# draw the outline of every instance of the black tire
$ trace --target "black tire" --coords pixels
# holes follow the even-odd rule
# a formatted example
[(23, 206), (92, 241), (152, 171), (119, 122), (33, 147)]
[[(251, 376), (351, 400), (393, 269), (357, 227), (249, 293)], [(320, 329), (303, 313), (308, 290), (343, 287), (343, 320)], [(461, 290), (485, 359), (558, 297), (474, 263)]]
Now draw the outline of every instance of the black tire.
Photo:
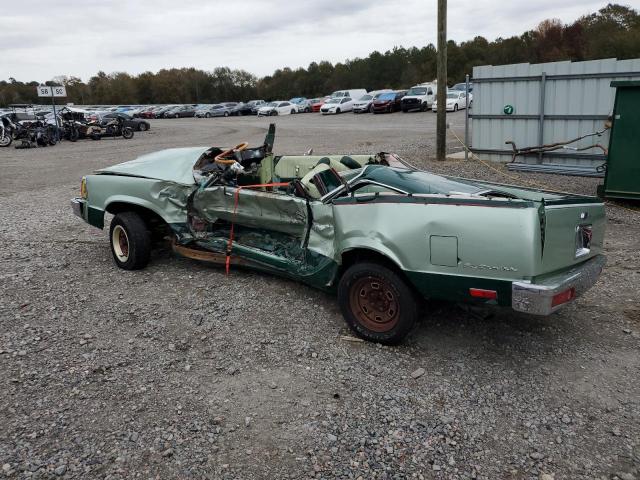
[(296, 112), (295, 108), (294, 110), (293, 108), (290, 113), (293, 114), (297, 113)]
[(132, 128), (130, 127), (124, 127), (122, 131), (122, 134), (123, 138), (128, 139), (130, 139), (134, 137), (134, 132)]
[(210, 118), (211, 116), (212, 115), (208, 112), (206, 113), (205, 114), (205, 118)]
[(458, 111), (458, 107), (457, 102), (454, 106), (454, 107), (453, 111), (456, 112)]
[(469, 110), (470, 109), (472, 108), (473, 100), (471, 100), (468, 105)]
[(101, 140), (102, 137), (101, 134), (98, 133), (94, 133), (90, 135), (90, 138), (93, 140)]
[[(137, 213), (129, 211), (117, 214), (111, 222), (109, 239), (112, 253), (115, 262), (118, 267), (125, 270), (136, 270), (144, 268), (149, 263), (151, 248), (151, 235), (143, 219)], [(124, 240), (121, 233), (124, 232)], [(126, 251), (123, 249), (126, 244)]]
[(179, 114), (175, 114), (174, 117), (174, 118), (178, 119), (176, 118), (179, 118)]
[(425, 101), (421, 106), (421, 110), (424, 112), (428, 111), (429, 109), (429, 107), (427, 103)]
[(419, 304), (412, 290), (400, 276), (389, 268), (378, 263), (367, 262), (353, 264), (341, 277), (338, 287), (338, 302), (343, 315), (348, 325), (357, 335), (366, 340), (384, 344), (396, 344), (401, 342), (412, 329), (418, 318), (419, 312)]
[(336, 114), (340, 114), (341, 112), (340, 108), (337, 108), (336, 110)]
[(69, 141), (74, 142), (76, 142), (79, 138), (79, 131), (76, 129), (74, 128), (70, 131), (69, 136)]
[(10, 146), (13, 141), (13, 139), (11, 135), (5, 133), (4, 136), (0, 137), (0, 147), (6, 147)]
[(229, 112), (224, 112), (224, 117), (228, 117), (229, 116)]
[(274, 110), (275, 111), (271, 111), (269, 115), (272, 116), (277, 116), (278, 114), (278, 112)]
[(149, 129), (149, 125), (148, 124), (144, 122), (140, 122), (138, 125), (138, 130), (141, 131), (146, 131)]

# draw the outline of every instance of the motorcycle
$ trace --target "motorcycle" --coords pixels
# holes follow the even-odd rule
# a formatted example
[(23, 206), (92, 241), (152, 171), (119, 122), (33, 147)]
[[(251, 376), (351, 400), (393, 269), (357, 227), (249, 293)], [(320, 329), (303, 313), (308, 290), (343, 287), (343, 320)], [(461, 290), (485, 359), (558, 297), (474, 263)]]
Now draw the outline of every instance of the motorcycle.
[(41, 121), (35, 121), (37, 122), (32, 122), (27, 126), (17, 124), (17, 127), (13, 134), (13, 140), (21, 140), (21, 143), (14, 148), (21, 149), (51, 146), (55, 145), (57, 143), (57, 139), (55, 126)]
[(104, 137), (117, 137), (121, 136), (126, 139), (132, 139), (135, 133), (131, 127), (124, 126), (124, 119), (119, 116), (101, 124), (93, 123), (95, 124), (90, 124), (87, 130), (87, 135), (94, 140), (99, 140)]
[(80, 122), (73, 120), (63, 120), (61, 123), (61, 137), (72, 142), (76, 142), (80, 137), (81, 129), (86, 126)]
[(15, 124), (6, 116), (2, 116), (0, 119), (0, 147), (6, 147), (10, 146), (13, 140), (13, 134), (15, 130)]

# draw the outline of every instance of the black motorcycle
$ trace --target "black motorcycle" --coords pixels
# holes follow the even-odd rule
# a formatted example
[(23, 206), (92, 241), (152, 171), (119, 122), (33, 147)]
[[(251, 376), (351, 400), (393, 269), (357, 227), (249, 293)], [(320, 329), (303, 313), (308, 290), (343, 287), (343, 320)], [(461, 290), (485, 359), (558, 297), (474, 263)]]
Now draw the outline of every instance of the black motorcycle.
[(30, 123), (26, 126), (18, 123), (13, 133), (13, 139), (22, 141), (22, 142), (14, 148), (21, 149), (51, 146), (55, 145), (57, 142), (56, 128), (52, 125), (39, 120)]
[(135, 133), (131, 127), (124, 126), (124, 119), (120, 117), (116, 117), (98, 125), (94, 124), (87, 130), (87, 135), (94, 140), (99, 140), (104, 137), (117, 137), (121, 136), (126, 139), (132, 139)]
[(72, 142), (76, 142), (80, 137), (80, 131), (83, 126), (82, 123), (74, 120), (62, 120), (61, 125), (61, 138)]

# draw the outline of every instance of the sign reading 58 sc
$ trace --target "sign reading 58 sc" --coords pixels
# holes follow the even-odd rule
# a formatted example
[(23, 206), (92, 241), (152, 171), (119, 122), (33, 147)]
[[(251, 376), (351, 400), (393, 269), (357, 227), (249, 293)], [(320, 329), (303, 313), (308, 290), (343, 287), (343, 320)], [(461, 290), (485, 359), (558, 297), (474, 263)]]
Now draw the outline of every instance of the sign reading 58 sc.
[(66, 97), (66, 87), (62, 86), (43, 86), (41, 85), (37, 87), (38, 97)]

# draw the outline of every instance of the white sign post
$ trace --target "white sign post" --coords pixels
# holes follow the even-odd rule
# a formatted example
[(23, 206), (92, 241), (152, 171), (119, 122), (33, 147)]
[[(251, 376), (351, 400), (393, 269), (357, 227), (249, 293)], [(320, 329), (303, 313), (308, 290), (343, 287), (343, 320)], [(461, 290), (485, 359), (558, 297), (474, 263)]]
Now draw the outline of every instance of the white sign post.
[(60, 140), (58, 119), (57, 117), (55, 101), (54, 99), (57, 97), (66, 97), (66, 87), (62, 86), (50, 86), (40, 85), (36, 87), (37, 91), (39, 97), (50, 97), (52, 102), (54, 119), (55, 119), (57, 140)]
[(45, 86), (41, 85), (37, 87), (38, 97), (66, 97), (66, 87), (62, 86)]

